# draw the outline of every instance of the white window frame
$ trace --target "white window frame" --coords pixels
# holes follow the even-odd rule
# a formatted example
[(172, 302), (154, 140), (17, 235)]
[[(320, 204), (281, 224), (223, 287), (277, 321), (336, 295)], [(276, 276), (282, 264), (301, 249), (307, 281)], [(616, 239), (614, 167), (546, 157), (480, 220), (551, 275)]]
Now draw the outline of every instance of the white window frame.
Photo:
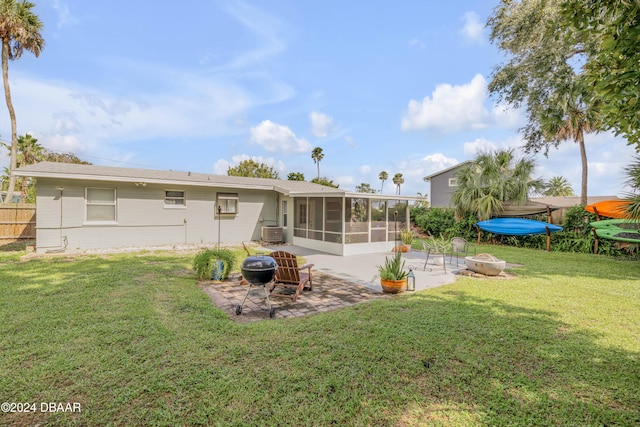
[[(165, 190), (164, 207), (170, 209), (186, 209), (186, 191), (182, 190)], [(177, 203), (175, 204), (167, 203), (168, 200), (181, 200), (182, 204)], [(178, 193), (182, 193), (182, 197), (174, 196), (169, 196), (169, 192)]]
[(449, 187), (457, 187), (458, 185), (458, 180), (455, 176), (454, 178), (449, 178), (448, 181)]
[[(220, 213), (222, 215), (237, 215), (239, 212), (239, 198), (238, 193), (216, 193), (216, 204), (215, 209), (216, 215), (218, 212), (218, 207), (221, 207), (222, 209)], [(235, 201), (234, 208), (236, 209), (232, 210), (228, 210), (227, 205), (226, 207), (228, 201)]]
[[(117, 189), (108, 187), (85, 187), (85, 209), (84, 224), (117, 224)], [(113, 206), (114, 210), (114, 220), (90, 220), (87, 218), (90, 206)], [(88, 194), (91, 189), (102, 190), (113, 190), (113, 202), (89, 202)]]

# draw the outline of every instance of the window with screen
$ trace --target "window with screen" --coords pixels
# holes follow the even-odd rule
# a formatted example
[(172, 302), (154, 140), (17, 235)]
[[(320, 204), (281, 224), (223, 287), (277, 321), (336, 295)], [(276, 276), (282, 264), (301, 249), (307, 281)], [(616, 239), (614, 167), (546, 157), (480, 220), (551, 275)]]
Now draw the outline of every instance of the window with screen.
[(216, 213), (220, 207), (220, 214), (237, 214), (239, 211), (239, 198), (237, 193), (218, 193), (216, 203)]
[(86, 222), (116, 222), (116, 205), (117, 201), (115, 188), (86, 188), (85, 191), (86, 213)]
[(182, 207), (186, 206), (186, 202), (185, 191), (166, 190), (165, 193), (165, 198), (164, 205), (167, 207)]

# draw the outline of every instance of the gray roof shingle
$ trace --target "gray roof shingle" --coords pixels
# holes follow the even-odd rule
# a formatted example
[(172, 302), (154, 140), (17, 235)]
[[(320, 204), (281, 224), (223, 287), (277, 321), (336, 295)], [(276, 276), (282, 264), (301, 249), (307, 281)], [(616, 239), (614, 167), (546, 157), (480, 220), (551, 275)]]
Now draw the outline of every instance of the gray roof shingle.
[(157, 170), (115, 167), (53, 162), (42, 162), (15, 169), (16, 176), (88, 180), (157, 183), (236, 188), (273, 190), (285, 194), (330, 194), (343, 195), (346, 191), (304, 181), (292, 181), (276, 179), (254, 178), (165, 170)]

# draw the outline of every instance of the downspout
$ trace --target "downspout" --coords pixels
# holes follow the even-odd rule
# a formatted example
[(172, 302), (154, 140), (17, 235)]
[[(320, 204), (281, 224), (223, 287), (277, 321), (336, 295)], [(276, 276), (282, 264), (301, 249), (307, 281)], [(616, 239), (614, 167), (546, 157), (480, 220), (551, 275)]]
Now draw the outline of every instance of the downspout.
[(63, 219), (63, 193), (64, 187), (62, 186), (55, 187), (60, 193), (59, 199), (60, 203), (59, 226), (59, 247), (47, 250), (46, 253), (60, 253), (65, 251), (67, 247), (68, 243), (67, 237), (62, 235)]

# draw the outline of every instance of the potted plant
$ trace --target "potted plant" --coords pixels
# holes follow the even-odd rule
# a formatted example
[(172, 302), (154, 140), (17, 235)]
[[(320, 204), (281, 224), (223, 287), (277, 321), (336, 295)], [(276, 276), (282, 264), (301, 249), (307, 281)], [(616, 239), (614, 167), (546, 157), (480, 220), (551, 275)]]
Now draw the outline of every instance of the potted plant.
[(402, 250), (404, 252), (411, 250), (411, 245), (415, 237), (413, 232), (410, 230), (402, 230), (400, 234), (401, 239), (403, 243)]
[(403, 293), (406, 289), (408, 272), (404, 270), (404, 260), (402, 260), (402, 255), (400, 251), (395, 253), (393, 258), (386, 257), (384, 265), (378, 265), (378, 270), (381, 281), (381, 286), (384, 292), (389, 293)]

